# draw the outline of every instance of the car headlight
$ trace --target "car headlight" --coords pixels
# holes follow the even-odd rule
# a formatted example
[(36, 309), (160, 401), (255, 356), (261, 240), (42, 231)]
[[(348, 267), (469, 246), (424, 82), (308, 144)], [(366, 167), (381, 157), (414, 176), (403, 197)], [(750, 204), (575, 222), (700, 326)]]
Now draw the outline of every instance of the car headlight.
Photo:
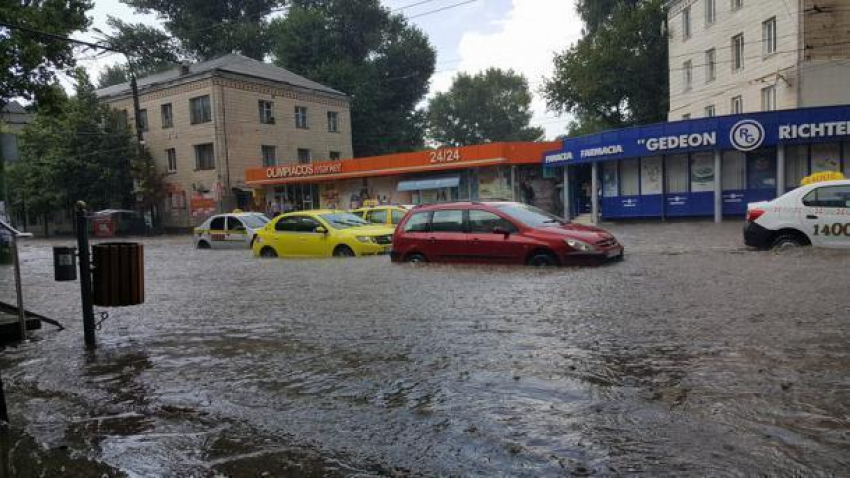
[(364, 236), (357, 236), (356, 239), (361, 242), (366, 243), (374, 243), (375, 241), (374, 237)]
[(595, 248), (591, 245), (582, 241), (575, 239), (565, 239), (565, 243), (570, 247), (576, 250), (583, 252), (590, 253), (595, 252)]

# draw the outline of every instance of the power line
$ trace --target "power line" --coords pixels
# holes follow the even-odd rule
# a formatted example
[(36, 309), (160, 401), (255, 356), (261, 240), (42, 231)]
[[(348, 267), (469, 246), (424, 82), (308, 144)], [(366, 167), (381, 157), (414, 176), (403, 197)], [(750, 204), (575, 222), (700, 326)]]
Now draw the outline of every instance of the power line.
[(422, 0), (417, 2), (400, 7), (391, 10), (391, 12), (395, 12), (414, 7), (433, 2), (434, 0)]
[(453, 4), (433, 10), (407, 17), (408, 20), (410, 20), (437, 13), (456, 8), (465, 5), (473, 3), (479, 0), (467, 0), (465, 1)]
[(124, 51), (111, 47), (71, 38), (31, 28), (0, 21), (0, 26), (21, 31), (51, 39), (68, 43), (72, 43), (88, 47), (94, 49), (98, 49), (126, 54)]

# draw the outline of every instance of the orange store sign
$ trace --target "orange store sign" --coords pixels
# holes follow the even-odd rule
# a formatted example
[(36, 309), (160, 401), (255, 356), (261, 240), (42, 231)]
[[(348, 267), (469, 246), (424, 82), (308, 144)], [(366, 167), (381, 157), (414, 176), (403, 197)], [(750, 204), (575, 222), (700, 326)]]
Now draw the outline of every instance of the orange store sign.
[(268, 179), (279, 179), (295, 177), (304, 177), (340, 173), (342, 170), (342, 163), (338, 162), (332, 162), (330, 163), (295, 164), (269, 167), (265, 168), (265, 177)]

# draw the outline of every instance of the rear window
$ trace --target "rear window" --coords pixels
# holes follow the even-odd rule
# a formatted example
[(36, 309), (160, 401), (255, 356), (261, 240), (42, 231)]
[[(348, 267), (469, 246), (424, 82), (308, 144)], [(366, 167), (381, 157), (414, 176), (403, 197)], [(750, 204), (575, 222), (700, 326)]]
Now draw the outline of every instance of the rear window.
[(449, 233), (454, 232), (465, 232), (465, 230), (462, 210), (437, 210), (439, 211), (434, 211), (431, 226), (431, 232), (445, 232)]
[(408, 220), (405, 224), (403, 231), (406, 232), (427, 232), (431, 214), (430, 212), (419, 212), (413, 214)]

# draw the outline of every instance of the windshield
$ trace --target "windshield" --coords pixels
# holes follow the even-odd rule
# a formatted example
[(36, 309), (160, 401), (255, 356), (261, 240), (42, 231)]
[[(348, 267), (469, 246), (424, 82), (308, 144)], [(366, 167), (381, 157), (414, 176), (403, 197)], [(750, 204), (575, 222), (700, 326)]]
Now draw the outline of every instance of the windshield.
[(565, 221), (557, 216), (532, 206), (516, 203), (495, 205), (495, 207), (515, 219), (530, 227), (542, 227), (565, 224)]
[(369, 225), (366, 221), (356, 215), (349, 213), (333, 213), (329, 214), (323, 214), (319, 216), (332, 227), (336, 229), (345, 229), (355, 227), (359, 227)]
[(252, 229), (258, 229), (262, 227), (269, 222), (269, 219), (264, 216), (260, 215), (252, 215), (248, 216), (238, 216), (238, 219), (242, 221), (246, 226)]

